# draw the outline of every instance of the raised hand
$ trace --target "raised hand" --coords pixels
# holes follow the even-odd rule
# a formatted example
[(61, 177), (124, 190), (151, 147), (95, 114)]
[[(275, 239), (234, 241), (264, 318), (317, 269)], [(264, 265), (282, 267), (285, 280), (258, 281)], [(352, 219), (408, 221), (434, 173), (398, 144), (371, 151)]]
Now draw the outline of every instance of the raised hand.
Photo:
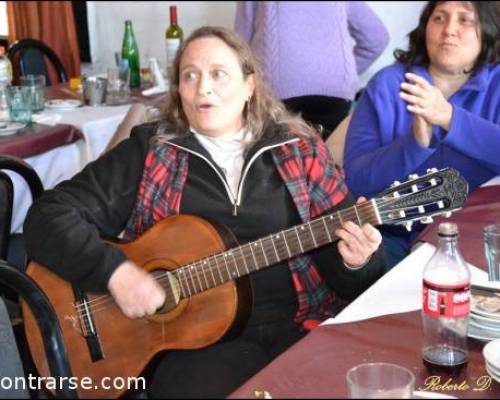
[[(378, 249), (382, 241), (382, 237), (379, 231), (370, 224), (365, 224), (361, 227), (350, 221), (346, 221), (341, 227), (334, 232), (341, 239), (338, 243), (338, 249), (345, 263), (350, 267), (354, 268), (359, 267), (367, 263), (372, 254)], [(361, 197), (357, 200), (357, 204), (366, 201), (365, 197)]]
[(447, 100), (439, 88), (432, 85), (420, 76), (412, 73), (406, 73), (405, 76), (411, 83), (405, 82), (401, 83), (401, 88), (400, 97), (408, 103), (407, 108), (410, 112), (423, 118), (428, 124), (437, 125), (448, 131), (452, 115), (452, 106)]

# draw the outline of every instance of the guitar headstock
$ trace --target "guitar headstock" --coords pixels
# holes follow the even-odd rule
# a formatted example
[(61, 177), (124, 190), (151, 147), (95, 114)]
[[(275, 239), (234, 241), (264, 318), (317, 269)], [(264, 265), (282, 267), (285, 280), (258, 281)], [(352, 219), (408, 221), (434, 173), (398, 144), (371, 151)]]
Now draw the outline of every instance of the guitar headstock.
[(434, 216), (443, 214), (448, 217), (454, 211), (462, 207), (468, 195), (468, 184), (462, 176), (455, 169), (447, 168), (440, 170), (433, 169), (427, 171), (427, 174), (420, 177), (411, 174), (408, 181), (401, 183), (397, 181), (393, 183), (391, 187), (379, 194), (375, 199), (382, 224), (395, 225), (405, 225), (409, 231), (413, 221), (420, 221), (424, 223), (431, 223)]

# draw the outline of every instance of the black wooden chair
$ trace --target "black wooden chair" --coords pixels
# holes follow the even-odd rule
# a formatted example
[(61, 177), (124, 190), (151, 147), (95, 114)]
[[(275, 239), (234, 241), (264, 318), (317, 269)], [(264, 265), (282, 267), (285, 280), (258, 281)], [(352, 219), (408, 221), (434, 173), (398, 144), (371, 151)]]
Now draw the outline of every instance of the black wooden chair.
[[(24, 242), (21, 234), (10, 234), (12, 209), (16, 199), (13, 198), (12, 181), (10, 185), (4, 182), (0, 191), (0, 213), (4, 204), (7, 209), (4, 212), (6, 217), (0, 219), (0, 259), (8, 260), (20, 269), (24, 270), (27, 260), (24, 248)], [(30, 190), (33, 201), (37, 199), (44, 191), (43, 185), (36, 171), (30, 165), (20, 158), (6, 155), (0, 155), (0, 169), (2, 181), (10, 180), (10, 176), (1, 171), (6, 170), (12, 171), (20, 175), (26, 182)], [(10, 194), (8, 189), (9, 185), (11, 187)]]
[(8, 47), (8, 56), (13, 66), (15, 77), (33, 74), (45, 75), (47, 85), (51, 85), (52, 83), (48, 73), (47, 67), (44, 56), (51, 62), (57, 74), (59, 83), (68, 82), (68, 75), (61, 61), (55, 52), (43, 42), (39, 40), (30, 38), (26, 38), (15, 42)]
[[(37, 284), (26, 274), (8, 264), (4, 260), (0, 260), (0, 284), (4, 285), (16, 292), (24, 299), (35, 317), (41, 333), (48, 365), (52, 376), (56, 382), (62, 382), (56, 386), (55, 393), (57, 398), (77, 398), (76, 391), (69, 385), (72, 372), (59, 323), (54, 310), (46, 296)], [(19, 381), (19, 377), (26, 377), (26, 385), (28, 385), (28, 378), (25, 374), (32, 367), (23, 366), (24, 355), (22, 354), (24, 350), (12, 329), (10, 318), (6, 311), (3, 299), (0, 296), (0, 375), (4, 383), (0, 388), (0, 398), (28, 398), (28, 389), (18, 385), (16, 389), (14, 383)], [(10, 378), (11, 385), (6, 385), (6, 378)]]

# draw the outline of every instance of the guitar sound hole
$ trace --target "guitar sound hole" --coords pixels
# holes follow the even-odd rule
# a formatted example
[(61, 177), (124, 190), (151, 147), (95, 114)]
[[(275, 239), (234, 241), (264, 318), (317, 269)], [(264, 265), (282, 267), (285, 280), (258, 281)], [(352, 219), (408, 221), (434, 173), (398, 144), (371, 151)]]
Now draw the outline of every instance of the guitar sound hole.
[(163, 314), (167, 313), (172, 310), (178, 305), (180, 298), (180, 285), (178, 281), (174, 275), (170, 272), (162, 269), (158, 269), (151, 272), (153, 276), (164, 289), (166, 294), (166, 299), (164, 304), (158, 309), (157, 314)]

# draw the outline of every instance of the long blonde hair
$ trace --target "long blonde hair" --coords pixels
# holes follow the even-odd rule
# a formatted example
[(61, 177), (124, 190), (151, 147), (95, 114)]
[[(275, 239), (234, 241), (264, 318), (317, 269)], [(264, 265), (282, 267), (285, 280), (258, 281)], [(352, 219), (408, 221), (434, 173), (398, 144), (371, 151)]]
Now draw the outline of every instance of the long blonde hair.
[(273, 95), (264, 80), (262, 71), (248, 44), (233, 31), (222, 27), (206, 26), (194, 31), (181, 45), (174, 60), (170, 81), (170, 89), (162, 116), (168, 127), (163, 133), (184, 133), (188, 131), (189, 125), (187, 118), (182, 108), (179, 92), (179, 77), (180, 61), (186, 49), (190, 43), (200, 38), (213, 37), (218, 38), (235, 51), (245, 80), (253, 74), (255, 85), (254, 93), (243, 109), (246, 119), (246, 126), (254, 135), (255, 141), (261, 137), (269, 121), (286, 127), (290, 132), (299, 136), (308, 137), (315, 135), (313, 128), (301, 118), (288, 112), (281, 101), (277, 100)]

